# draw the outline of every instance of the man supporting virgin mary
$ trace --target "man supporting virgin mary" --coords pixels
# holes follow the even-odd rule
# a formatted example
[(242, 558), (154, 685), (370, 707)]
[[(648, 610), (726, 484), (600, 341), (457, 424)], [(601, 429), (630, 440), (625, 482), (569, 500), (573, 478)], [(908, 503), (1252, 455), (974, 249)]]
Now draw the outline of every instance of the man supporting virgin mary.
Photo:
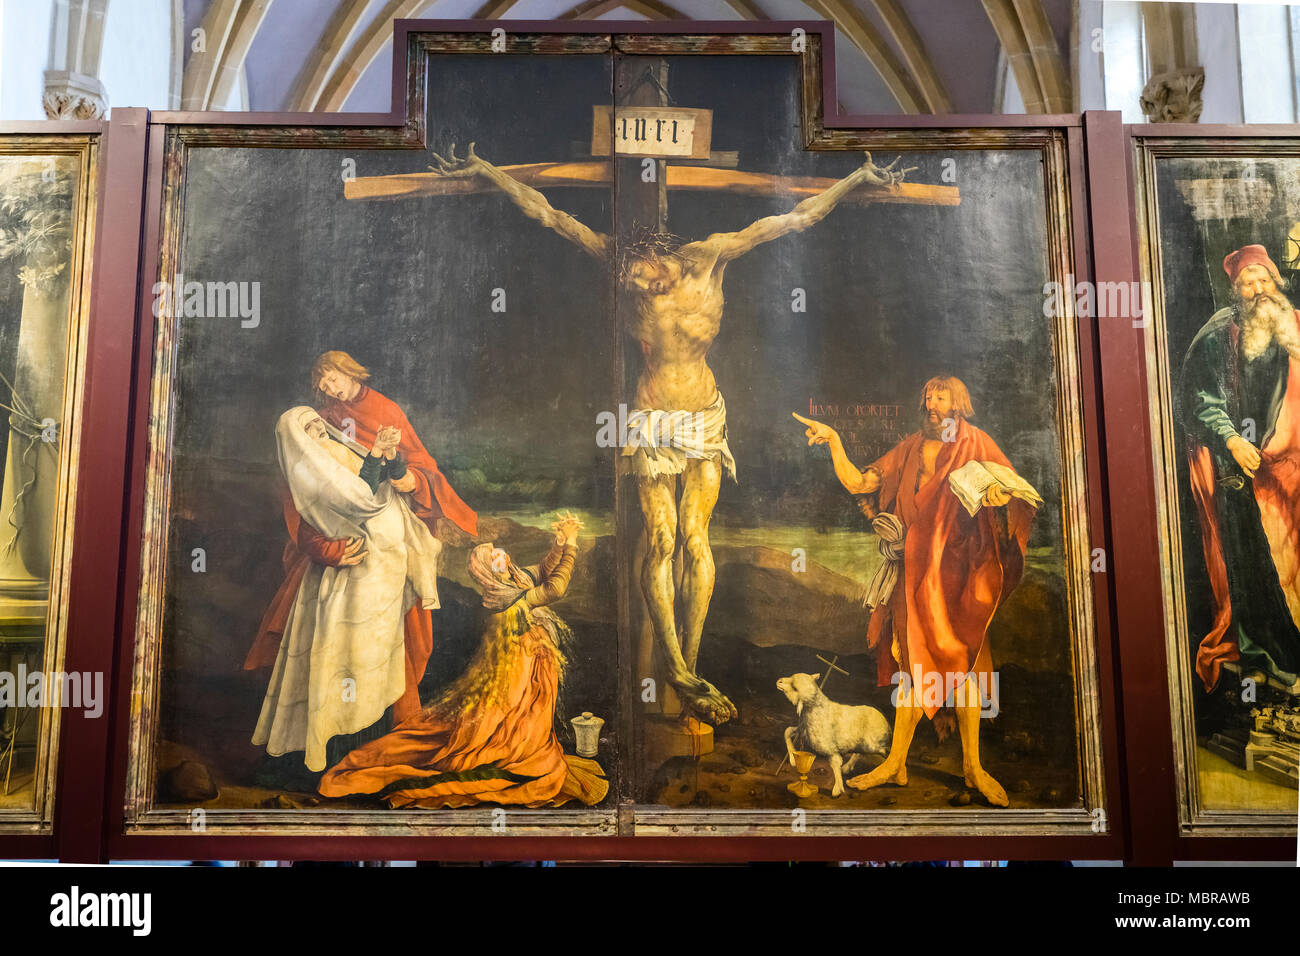
[[(456, 493), (398, 405), (367, 384), (371, 372), (345, 351), (324, 351), (312, 366), (311, 382), (322, 421), (360, 447), (369, 448), (383, 431), (396, 432), (397, 444), (390, 452), (405, 466), (403, 472), (390, 474), (390, 484), (436, 539), (448, 534), (477, 535), (477, 516)], [(282, 489), (282, 509), (288, 536), (283, 555), (285, 577), (261, 620), (256, 637), (243, 665), (246, 671), (273, 666), (287, 631), (287, 617), (309, 568), (349, 566), (367, 560), (357, 541), (328, 535), (299, 513), (287, 488)], [(404, 619), (406, 686), (380, 733), (420, 710), (419, 686), (433, 649), (433, 629), (430, 611), (413, 604)], [(358, 742), (353, 740), (350, 745), (333, 748), (339, 757)]]
[(274, 429), (279, 461), (296, 514), (324, 537), (352, 543), (360, 559), (333, 565), (307, 561), (285, 617), (282, 636), (252, 742), (275, 756), (301, 751), (309, 771), (324, 771), (330, 738), (355, 734), (377, 723), (408, 688), (405, 617), (413, 607), (426, 612), (439, 606), (436, 577), (440, 545), (392, 482), (401, 480), (402, 465), (391, 469), (374, 451), (365, 461), (333, 439), (316, 411), (303, 405), (284, 412)]

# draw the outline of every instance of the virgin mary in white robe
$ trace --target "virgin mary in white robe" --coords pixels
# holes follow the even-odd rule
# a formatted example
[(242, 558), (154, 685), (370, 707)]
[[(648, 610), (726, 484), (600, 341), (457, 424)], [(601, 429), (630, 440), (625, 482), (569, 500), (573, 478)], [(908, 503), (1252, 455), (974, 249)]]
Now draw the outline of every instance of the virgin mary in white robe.
[(385, 480), (373, 494), (368, 484), (335, 457), (338, 450), (309, 435), (305, 427), (317, 417), (315, 410), (301, 405), (283, 413), (275, 430), (280, 465), (300, 517), (326, 536), (364, 538), (365, 557), (358, 565), (333, 567), (312, 563), (306, 572), (289, 615), (252, 742), (274, 756), (305, 750), (305, 765), (314, 772), (326, 768), (326, 744), (332, 736), (355, 733), (377, 722), (405, 690), (404, 615), (415, 603), (427, 609), (438, 608), (436, 573), (441, 544), (413, 514), (405, 498)]

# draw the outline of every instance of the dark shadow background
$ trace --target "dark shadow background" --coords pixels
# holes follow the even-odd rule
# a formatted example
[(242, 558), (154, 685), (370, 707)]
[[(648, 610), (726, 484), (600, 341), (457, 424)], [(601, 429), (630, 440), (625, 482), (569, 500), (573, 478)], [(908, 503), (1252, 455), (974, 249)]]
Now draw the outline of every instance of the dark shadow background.
[[(727, 487), (714, 513), (722, 520), (749, 525), (769, 521), (841, 524), (861, 517), (833, 478), (825, 449), (810, 451), (792, 411), (808, 414), (810, 397), (823, 404), (901, 404), (897, 434), (865, 419), (859, 431), (862, 467), (916, 427), (922, 385), (935, 374), (956, 374), (970, 389), (978, 426), (991, 434), (1009, 458), (1049, 502), (1060, 499), (1050, 322), (1043, 317), (1046, 248), (1041, 159), (1034, 151), (909, 152), (898, 165), (920, 167), (907, 178), (920, 183), (957, 185), (963, 201), (956, 207), (886, 204), (868, 207), (843, 204), (810, 230), (763, 245), (728, 266), (724, 288), (728, 305), (709, 361), (727, 404), (730, 443), (738, 462), (739, 485)], [(862, 153), (804, 151), (801, 146), (798, 73), (792, 57), (669, 57), (669, 87), (676, 106), (714, 108), (713, 149), (740, 151), (740, 169), (783, 175), (842, 178), (863, 161)], [(717, 193), (670, 193), (669, 230), (689, 240), (741, 229), (759, 217), (790, 211), (798, 197), (751, 198)], [(1061, 540), (1059, 508), (1048, 508), (1035, 524), (1033, 545), (1050, 545)], [(634, 383), (640, 360), (630, 344), (626, 356), (629, 385)], [(807, 312), (791, 312), (794, 288), (807, 292)], [(898, 154), (877, 152), (872, 158), (884, 166)], [(944, 180), (944, 160), (950, 160), (955, 183)]]

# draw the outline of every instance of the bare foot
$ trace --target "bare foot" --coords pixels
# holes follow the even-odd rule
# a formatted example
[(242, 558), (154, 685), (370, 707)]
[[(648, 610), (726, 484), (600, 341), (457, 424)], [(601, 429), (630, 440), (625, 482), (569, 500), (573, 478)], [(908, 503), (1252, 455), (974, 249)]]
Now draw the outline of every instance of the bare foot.
[(964, 777), (966, 785), (979, 791), (991, 805), (999, 807), (1009, 807), (1009, 801), (1005, 790), (994, 778), (980, 767), (965, 770)]
[(887, 760), (867, 773), (858, 775), (850, 778), (845, 781), (846, 786), (853, 789), (864, 790), (889, 782), (901, 786), (907, 786), (908, 778), (905, 763), (900, 763), (895, 766)]
[(673, 683), (684, 708), (698, 719), (714, 727), (738, 716), (738, 712), (733, 703), (710, 683), (700, 678), (692, 676), (689, 683)]

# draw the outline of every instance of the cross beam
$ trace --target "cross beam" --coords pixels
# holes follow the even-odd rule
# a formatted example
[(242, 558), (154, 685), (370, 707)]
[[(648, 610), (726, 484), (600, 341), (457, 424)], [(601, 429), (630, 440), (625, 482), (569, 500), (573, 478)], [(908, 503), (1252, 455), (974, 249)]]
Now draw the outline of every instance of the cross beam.
[[(820, 177), (785, 176), (701, 166), (667, 165), (666, 185), (669, 190), (726, 192), (740, 195), (805, 197), (820, 193), (838, 180)], [(481, 179), (446, 179), (432, 172), (356, 178), (343, 184), (346, 199), (375, 200), (497, 192), (496, 187)], [(558, 187), (609, 187), (613, 180), (611, 163), (605, 161), (506, 165), (499, 168), (523, 184), (542, 190)], [(892, 188), (866, 183), (845, 196), (844, 202), (866, 205), (877, 203), (897, 203), (940, 206), (958, 206), (961, 201), (958, 187), (904, 182)]]

